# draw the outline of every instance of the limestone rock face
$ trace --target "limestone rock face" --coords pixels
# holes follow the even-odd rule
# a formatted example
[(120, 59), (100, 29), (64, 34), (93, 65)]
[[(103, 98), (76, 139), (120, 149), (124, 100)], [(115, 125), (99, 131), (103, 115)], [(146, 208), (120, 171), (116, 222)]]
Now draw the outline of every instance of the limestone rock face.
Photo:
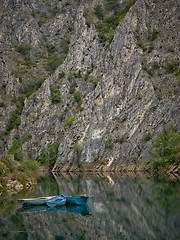
[[(168, 126), (172, 124), (180, 129), (180, 121), (179, 105), (180, 107), (178, 73), (180, 52), (179, 47), (179, 0), (169, 0), (163, 1), (143, 0), (131, 1), (131, 6), (113, 32), (111, 40), (101, 41), (97, 26), (100, 20), (94, 15), (94, 7), (100, 3), (105, 10), (104, 1), (49, 1), (1, 1), (0, 14), (0, 99), (1, 105), (0, 148), (1, 154), (8, 154), (9, 150), (13, 144), (13, 139), (16, 134), (22, 140), (20, 149), (25, 159), (41, 157), (44, 151), (51, 143), (59, 142), (58, 155), (54, 169), (58, 168), (58, 163), (87, 162), (103, 162), (110, 165), (113, 161), (124, 162), (146, 160), (149, 154), (148, 146), (162, 129), (165, 121)], [(18, 99), (23, 95), (24, 99), (22, 104), (22, 108), (18, 113), (20, 117), (20, 122), (16, 122), (17, 118), (10, 122), (12, 111), (18, 108)], [(124, 1), (119, 1), (123, 8)], [(111, 11), (105, 14), (113, 14)]]

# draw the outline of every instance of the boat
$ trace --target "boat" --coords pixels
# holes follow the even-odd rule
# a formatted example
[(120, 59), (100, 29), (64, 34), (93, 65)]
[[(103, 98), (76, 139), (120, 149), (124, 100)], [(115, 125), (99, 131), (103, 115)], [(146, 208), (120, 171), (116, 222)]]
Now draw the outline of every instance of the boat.
[(84, 196), (76, 197), (68, 196), (60, 195), (56, 197), (58, 198), (62, 198), (66, 199), (66, 204), (77, 205), (84, 206), (88, 204), (89, 200), (89, 196)]
[(66, 198), (63, 196), (59, 195), (59, 196), (54, 197), (47, 200), (46, 199), (46, 204), (50, 207), (56, 207), (65, 205), (66, 201)]
[(50, 199), (56, 196), (50, 196), (48, 197), (41, 197), (37, 198), (23, 199), (19, 199), (18, 202), (24, 206), (28, 206), (32, 205), (33, 206), (42, 205), (46, 204), (46, 200)]
[(88, 204), (89, 200), (89, 196), (82, 196), (78, 197), (66, 197), (66, 203), (69, 204), (75, 205), (79, 205), (83, 206)]
[(65, 204), (79, 205), (83, 206), (88, 204), (89, 200), (89, 196), (72, 197), (70, 196), (59, 195), (57, 196), (41, 197), (37, 198), (25, 199), (20, 199), (17, 201), (23, 205), (23, 206), (27, 206), (31, 205), (34, 206), (47, 204), (49, 206), (61, 206)]

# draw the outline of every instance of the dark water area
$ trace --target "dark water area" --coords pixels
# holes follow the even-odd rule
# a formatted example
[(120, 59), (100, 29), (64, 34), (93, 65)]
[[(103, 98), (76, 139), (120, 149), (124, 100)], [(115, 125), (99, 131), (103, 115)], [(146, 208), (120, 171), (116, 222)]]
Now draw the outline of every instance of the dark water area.
[[(142, 240), (154, 239), (161, 240), (180, 240), (180, 181), (176, 179), (172, 180), (166, 177), (156, 177), (152, 178), (140, 177), (128, 177), (117, 175), (88, 174), (84, 175), (66, 174), (57, 176), (49, 175), (38, 180), (37, 188), (30, 191), (22, 191), (17, 195), (10, 198), (6, 196), (0, 196), (0, 239), (19, 240), (66, 240), (84, 240), (88, 239), (97, 240), (101, 239), (104, 240), (129, 240), (133, 239)], [(54, 195), (61, 194), (72, 196), (77, 196), (83, 194), (87, 194), (92, 196), (87, 207), (81, 208), (71, 208), (62, 207), (49, 209), (45, 206), (37, 207), (31, 207), (23, 210), (21, 206), (16, 199), (23, 198)]]

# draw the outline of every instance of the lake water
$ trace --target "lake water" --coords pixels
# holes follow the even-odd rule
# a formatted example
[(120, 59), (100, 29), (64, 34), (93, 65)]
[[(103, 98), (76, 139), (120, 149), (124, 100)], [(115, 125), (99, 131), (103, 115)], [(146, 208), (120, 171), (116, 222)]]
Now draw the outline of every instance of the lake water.
[[(127, 177), (118, 175), (87, 174), (83, 175), (66, 174), (54, 177), (50, 175), (39, 179), (37, 188), (30, 191), (23, 191), (10, 199), (5, 196), (0, 198), (0, 239), (17, 240), (74, 240), (83, 240), (87, 239), (98, 240), (150, 240), (154, 239), (161, 240), (180, 240), (180, 183), (177, 179), (171, 180), (167, 178), (157, 177), (152, 178), (142, 177)], [(66, 195), (75, 195), (88, 194), (92, 196), (86, 208), (69, 208), (49, 209), (44, 206), (40, 208), (30, 208), (25, 211), (17, 201), (18, 198), (43, 196), (60, 194), (59, 193)]]

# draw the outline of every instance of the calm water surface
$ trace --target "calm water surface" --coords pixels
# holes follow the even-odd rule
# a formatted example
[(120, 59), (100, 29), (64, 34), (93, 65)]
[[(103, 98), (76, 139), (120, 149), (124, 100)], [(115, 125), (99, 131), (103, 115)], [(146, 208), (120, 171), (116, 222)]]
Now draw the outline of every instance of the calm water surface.
[[(51, 175), (39, 179), (37, 188), (28, 192), (24, 191), (10, 199), (1, 196), (0, 201), (0, 239), (19, 240), (66, 240), (81, 240), (90, 239), (94, 240), (98, 239), (107, 240), (129, 240), (133, 239), (142, 240), (154, 239), (161, 240), (180, 240), (180, 182), (177, 180), (171, 180), (167, 178), (158, 177), (149, 179), (145, 177), (135, 177), (129, 178), (116, 175), (62, 175), (54, 177)], [(24, 211), (21, 206), (17, 201), (18, 198), (54, 195), (60, 193), (67, 195), (73, 195), (88, 194), (92, 196), (87, 208), (74, 208), (68, 209), (64, 208), (54, 209), (47, 209), (46, 207), (36, 208), (31, 208)]]

